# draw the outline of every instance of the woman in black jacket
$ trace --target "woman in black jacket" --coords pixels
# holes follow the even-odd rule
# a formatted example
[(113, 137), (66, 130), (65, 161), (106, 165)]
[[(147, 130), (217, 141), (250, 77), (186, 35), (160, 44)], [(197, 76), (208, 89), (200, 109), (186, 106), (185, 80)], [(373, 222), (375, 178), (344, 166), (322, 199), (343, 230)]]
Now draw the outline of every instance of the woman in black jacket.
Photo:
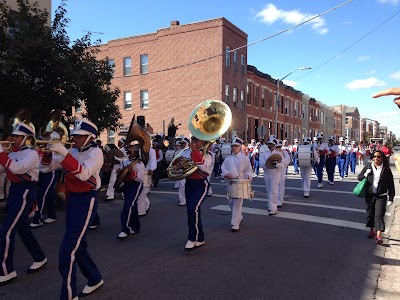
[(387, 200), (393, 203), (395, 192), (393, 176), (386, 157), (381, 150), (378, 150), (373, 153), (372, 162), (368, 162), (364, 167), (362, 171), (358, 176), (359, 181), (367, 177), (366, 190), (366, 194), (365, 198), (367, 206), (366, 213), (367, 211), (367, 222), (366, 226), (371, 228), (368, 238), (372, 239), (376, 235), (376, 244), (382, 244), (381, 232), (385, 231), (384, 215), (386, 210)]

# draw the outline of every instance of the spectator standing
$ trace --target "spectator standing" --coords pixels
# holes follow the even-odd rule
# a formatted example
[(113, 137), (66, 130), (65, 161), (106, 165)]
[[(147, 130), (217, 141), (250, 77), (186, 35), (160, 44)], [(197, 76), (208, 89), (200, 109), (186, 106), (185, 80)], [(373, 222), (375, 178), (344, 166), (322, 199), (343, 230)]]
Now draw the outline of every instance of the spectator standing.
[(171, 120), (169, 124), (168, 125), (167, 131), (167, 135), (169, 143), (168, 149), (170, 150), (174, 150), (175, 148), (175, 140), (176, 132), (177, 130), (179, 125), (181, 125), (181, 123), (180, 123), (177, 125), (174, 124), (175, 119), (173, 118), (171, 118)]

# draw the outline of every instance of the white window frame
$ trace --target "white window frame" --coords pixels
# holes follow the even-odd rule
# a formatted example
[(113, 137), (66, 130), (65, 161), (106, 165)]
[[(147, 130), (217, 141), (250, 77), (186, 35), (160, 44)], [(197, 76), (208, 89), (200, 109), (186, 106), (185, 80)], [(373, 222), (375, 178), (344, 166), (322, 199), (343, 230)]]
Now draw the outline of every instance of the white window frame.
[(231, 54), (230, 49), (230, 47), (226, 46), (226, 53), (225, 57), (226, 61), (225, 60), (226, 67), (230, 68), (230, 52)]
[(131, 91), (124, 91), (124, 110), (131, 110), (132, 108), (132, 96)]
[(144, 110), (148, 110), (149, 108), (149, 93), (147, 89), (143, 89), (145, 90), (140, 90), (140, 108)]
[(123, 75), (126, 76), (131, 76), (132, 74), (132, 63), (131, 56), (127, 56), (129, 57), (124, 57), (123, 60), (124, 65), (123, 68)]
[(225, 103), (229, 104), (230, 100), (230, 88), (229, 84), (226, 84), (225, 89)]
[(143, 54), (141, 55), (140, 56), (140, 74), (143, 75), (149, 74), (148, 73), (148, 54)]
[(245, 107), (245, 94), (244, 90), (241, 90), (240, 101), (241, 99), (241, 108), (244, 109)]

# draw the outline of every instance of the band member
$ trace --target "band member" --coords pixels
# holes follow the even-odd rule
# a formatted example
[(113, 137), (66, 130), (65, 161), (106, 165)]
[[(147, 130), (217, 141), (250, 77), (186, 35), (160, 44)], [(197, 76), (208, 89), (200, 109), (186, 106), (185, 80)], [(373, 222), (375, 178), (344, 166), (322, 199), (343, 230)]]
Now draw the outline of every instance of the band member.
[(15, 128), (12, 133), (13, 151), (9, 154), (5, 153), (0, 143), (0, 173), (6, 172), (8, 178), (11, 182), (7, 205), (7, 215), (4, 220), (0, 233), (0, 259), (1, 263), (0, 274), (0, 286), (8, 283), (18, 276), (13, 265), (13, 261), (15, 246), (15, 234), (18, 233), (24, 245), (32, 257), (34, 262), (27, 271), (28, 274), (34, 273), (38, 271), (47, 263), (47, 259), (40, 246), (31, 231), (28, 217), (33, 205), (35, 198), (35, 188), (39, 173), (38, 167), (39, 161), (39, 157), (37, 152), (26, 144), (28, 137), (35, 137), (35, 130), (22, 122), (16, 124)]
[[(186, 181), (185, 177), (184, 179), (178, 180), (178, 185), (179, 191), (178, 189), (179, 202), (179, 206), (186, 206), (185, 187)], [(189, 139), (185, 137), (180, 142), (182, 149), (186, 149), (190, 143)]]
[(322, 180), (323, 176), (323, 169), (325, 165), (325, 156), (328, 154), (329, 150), (327, 143), (323, 142), (324, 135), (322, 133), (318, 133), (316, 137), (318, 141), (313, 144), (314, 149), (316, 149), (319, 155), (319, 157), (320, 163), (316, 165), (316, 169), (317, 173), (316, 173), (318, 180), (318, 188), (322, 188), (323, 186)]
[(51, 144), (50, 148), (55, 154), (48, 153), (44, 155), (41, 163), (40, 168), (44, 170), (64, 169), (65, 179), (65, 187), (67, 192), (66, 205), (66, 231), (60, 248), (59, 259), (59, 269), (63, 279), (61, 291), (61, 299), (72, 299), (78, 297), (76, 282), (76, 262), (83, 274), (88, 280), (87, 284), (79, 295), (79, 297), (84, 297), (92, 293), (104, 284), (102, 277), (96, 265), (87, 250), (86, 234), (88, 229), (96, 215), (98, 203), (98, 190), (101, 185), (99, 174), (103, 163), (103, 154), (101, 150), (94, 141), (98, 133), (96, 125), (85, 119), (76, 119), (74, 123), (74, 128), (71, 132), (73, 144), (73, 148), (67, 149), (60, 143)]
[[(175, 149), (174, 149), (175, 151), (173, 157), (174, 159), (178, 153), (182, 150), (181, 145), (181, 141), (177, 141), (175, 144)], [(179, 183), (180, 181), (178, 180), (176, 181), (175, 181), (173, 189), (178, 189), (179, 187)]]
[[(233, 135), (231, 144), (232, 150), (232, 155), (228, 156), (224, 161), (222, 165), (222, 176), (228, 180), (228, 184), (232, 184), (229, 180), (236, 179), (252, 179), (252, 168), (249, 159), (242, 153), (241, 148), (243, 141), (239, 138)], [(242, 211), (243, 199), (233, 198), (229, 198), (229, 204), (232, 211), (231, 226), (232, 226), (231, 231), (235, 232), (239, 231), (239, 226), (243, 219)]]
[(124, 161), (124, 165), (127, 169), (127, 173), (123, 179), (124, 183), (123, 187), (122, 187), (124, 195), (124, 202), (123, 209), (121, 213), (121, 224), (122, 228), (117, 237), (119, 239), (124, 239), (130, 235), (140, 231), (140, 225), (137, 206), (137, 200), (142, 190), (145, 168), (144, 164), (140, 161), (139, 154), (139, 145), (132, 145), (127, 147), (128, 156), (128, 160)]
[(290, 158), (288, 150), (283, 148), (282, 140), (277, 140), (278, 142), (275, 148), (276, 150), (281, 152), (283, 156), (283, 158), (281, 162), (282, 166), (281, 179), (278, 188), (277, 208), (281, 208), (282, 207), (284, 202), (285, 186), (285, 182), (287, 175), (287, 169), (290, 162)]
[[(43, 223), (48, 224), (54, 223), (56, 221), (55, 198), (55, 186), (58, 181), (59, 177), (59, 172), (55, 170), (48, 172), (39, 172), (38, 192), (36, 197), (37, 201), (38, 209), (35, 213), (30, 227), (33, 228), (39, 227), (43, 225)], [(61, 136), (58, 132), (54, 131), (50, 135), (50, 140), (61, 140)], [(43, 213), (45, 207), (47, 211), (47, 218), (43, 221)], [(40, 159), (42, 158), (43, 154), (43, 150), (39, 149), (38, 152)]]
[(326, 159), (325, 163), (327, 175), (328, 177), (328, 182), (330, 185), (334, 185), (334, 176), (336, 164), (336, 158), (339, 153), (339, 149), (337, 145), (335, 143), (335, 137), (333, 136), (329, 136), (328, 139), (328, 146), (329, 150), (327, 156), (326, 154)]
[[(312, 165), (308, 166), (301, 166), (300, 171), (302, 185), (303, 193), (303, 197), (307, 199), (310, 195), (311, 179), (311, 175), (313, 167)], [(315, 164), (319, 164), (319, 157), (318, 153), (311, 144), (311, 138), (307, 137), (303, 138), (303, 145), (308, 145), (311, 153), (312, 151), (315, 162)], [(298, 152), (296, 152), (295, 156), (298, 160)]]
[(278, 189), (281, 178), (281, 170), (284, 165), (276, 161), (273, 162), (274, 168), (272, 169), (267, 168), (266, 163), (269, 157), (273, 154), (279, 154), (283, 159), (283, 156), (281, 152), (274, 149), (278, 142), (276, 138), (268, 140), (267, 144), (269, 151), (265, 151), (260, 153), (260, 165), (264, 168), (264, 172), (263, 176), (265, 182), (268, 199), (268, 205), (269, 215), (272, 216), (276, 214), (278, 209), (277, 204), (278, 206)]
[(106, 195), (106, 200), (114, 200), (114, 193), (115, 191), (114, 186), (117, 176), (117, 171), (121, 168), (120, 164), (120, 160), (127, 156), (127, 152), (125, 148), (121, 146), (123, 146), (125, 142), (126, 138), (120, 138), (118, 141), (118, 149), (111, 149), (107, 154), (107, 156), (108, 160), (112, 162), (113, 166), (111, 173), (107, 190)]
[(200, 206), (207, 195), (209, 184), (207, 180), (209, 170), (210, 170), (212, 159), (211, 154), (202, 148), (207, 147), (207, 142), (199, 139), (193, 136), (189, 148), (185, 149), (181, 157), (191, 158), (197, 165), (198, 169), (187, 177), (186, 176), (185, 194), (187, 205), (188, 225), (189, 229), (188, 240), (185, 246), (185, 251), (190, 251), (200, 246), (204, 245), (204, 234), (202, 226), (201, 213)]
[(285, 178), (287, 178), (288, 172), (288, 166), (290, 162), (290, 157), (291, 149), (290, 151), (291, 146), (289, 145), (287, 140), (286, 139), (284, 140), (278, 140), (278, 142), (280, 141), (282, 142), (277, 144), (279, 145), (277, 145), (279, 148), (287, 153), (288, 153), (289, 157), (289, 161), (286, 166), (285, 171)]
[(358, 150), (359, 150), (357, 145), (355, 141), (353, 141), (351, 142), (350, 155), (350, 170), (353, 175), (354, 175), (356, 171), (357, 157)]
[(342, 181), (344, 176), (345, 176), (345, 167), (347, 151), (348, 150), (346, 145), (345, 144), (345, 139), (342, 137), (339, 138), (339, 143), (338, 147), (339, 151), (338, 162), (338, 166), (340, 179), (338, 180)]
[[(143, 186), (142, 190), (139, 197), (137, 201), (137, 208), (139, 217), (147, 215), (149, 211), (151, 203), (147, 195), (150, 191), (150, 186)], [(157, 167), (157, 163), (156, 152), (154, 148), (150, 147), (149, 152), (149, 159), (147, 164), (145, 167), (145, 174), (146, 174), (152, 178), (154, 172), (156, 171)]]

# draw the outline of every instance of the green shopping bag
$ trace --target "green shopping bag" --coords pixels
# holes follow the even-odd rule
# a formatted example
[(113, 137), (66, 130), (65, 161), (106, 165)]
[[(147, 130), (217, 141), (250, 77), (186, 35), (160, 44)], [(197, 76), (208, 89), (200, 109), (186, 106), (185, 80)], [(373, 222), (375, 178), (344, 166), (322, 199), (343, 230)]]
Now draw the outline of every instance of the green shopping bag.
[(367, 182), (367, 178), (365, 178), (359, 182), (353, 190), (353, 192), (356, 196), (361, 197), (365, 197), (366, 191)]

